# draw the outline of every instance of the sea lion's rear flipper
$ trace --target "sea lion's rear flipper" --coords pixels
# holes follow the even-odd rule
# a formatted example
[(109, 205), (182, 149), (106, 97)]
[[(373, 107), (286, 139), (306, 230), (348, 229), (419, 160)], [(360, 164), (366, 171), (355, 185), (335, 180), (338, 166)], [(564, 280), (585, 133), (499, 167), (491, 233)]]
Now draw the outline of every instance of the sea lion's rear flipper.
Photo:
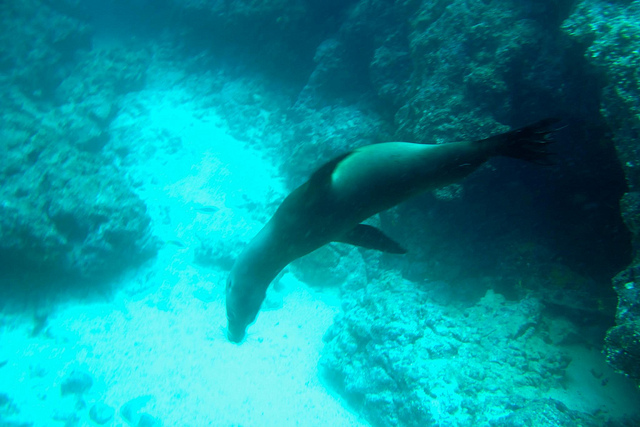
[(554, 141), (549, 137), (559, 129), (554, 126), (561, 119), (553, 118), (547, 118), (530, 125), (488, 138), (477, 142), (486, 146), (491, 154), (516, 158), (538, 164), (547, 165), (555, 164), (550, 157), (554, 154), (548, 150), (548, 145)]
[(363, 224), (359, 224), (335, 241), (366, 248), (394, 254), (405, 254), (407, 251), (399, 244), (387, 236), (382, 231), (372, 226)]

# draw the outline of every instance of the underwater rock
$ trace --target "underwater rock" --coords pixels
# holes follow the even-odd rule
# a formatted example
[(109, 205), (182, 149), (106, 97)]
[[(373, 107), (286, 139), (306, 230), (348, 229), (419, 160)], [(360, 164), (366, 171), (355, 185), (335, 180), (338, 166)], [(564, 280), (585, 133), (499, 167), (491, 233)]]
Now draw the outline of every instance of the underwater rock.
[(613, 278), (613, 286), (618, 296), (618, 305), (616, 317), (616, 326), (609, 330), (606, 339), (606, 349), (607, 359), (614, 368), (625, 373), (640, 384), (640, 296), (636, 279), (640, 263), (640, 196), (640, 152), (637, 147), (640, 124), (640, 76), (637, 72), (640, 59), (640, 11), (636, 2), (611, 2), (599, 0), (582, 0), (576, 3), (573, 13), (563, 24), (563, 29), (574, 41), (590, 64), (597, 70), (605, 84), (601, 92), (600, 109), (612, 132), (617, 155), (625, 175), (628, 191), (620, 201), (621, 213), (625, 223), (632, 234), (635, 258), (631, 266)]
[(640, 272), (640, 267), (636, 266), (628, 269), (617, 275), (613, 280), (614, 289), (618, 295), (618, 309), (616, 315), (616, 326), (612, 327), (607, 333), (605, 341), (605, 349), (607, 360), (615, 369), (624, 373), (640, 384), (640, 287), (638, 279)]
[(406, 97), (410, 87), (409, 83), (412, 69), (411, 59), (406, 41), (400, 34), (396, 33), (388, 37), (380, 46), (375, 49), (370, 65), (371, 80), (377, 92), (378, 96), (383, 102), (387, 102), (395, 108), (401, 107)]
[[(601, 112), (613, 132), (613, 141), (629, 186), (629, 191), (638, 191), (640, 184), (640, 154), (637, 149), (637, 130), (640, 124), (640, 77), (637, 73), (638, 63), (640, 59), (640, 11), (635, 2), (611, 2), (599, 0), (582, 0), (577, 3), (574, 11), (563, 25), (563, 29), (581, 49), (586, 59), (599, 73), (602, 80), (606, 82), (601, 92)], [(626, 206), (623, 202), (623, 216), (637, 215), (637, 210), (626, 211), (634, 206)], [(632, 230), (634, 234), (637, 247), (638, 234), (637, 230)]]
[(200, 237), (200, 244), (194, 249), (194, 260), (200, 265), (219, 267), (229, 271), (242, 249), (242, 245), (238, 242), (233, 242), (228, 239), (224, 239), (209, 235), (205, 237)]
[(55, 90), (54, 99), (61, 105), (69, 105), (69, 111), (90, 119), (94, 121), (103, 128), (113, 119), (117, 110), (117, 104), (121, 96), (133, 91), (138, 91), (144, 87), (151, 58), (151, 52), (144, 50), (131, 48), (127, 49), (120, 47), (103, 47), (93, 49), (78, 56), (74, 69), (65, 78)]
[(491, 426), (498, 427), (516, 427), (539, 426), (570, 427), (576, 426), (589, 427), (594, 427), (601, 426), (602, 422), (586, 414), (571, 410), (564, 404), (554, 399), (540, 399), (531, 402), (520, 408), (508, 415), (490, 423)]
[(349, 281), (356, 281), (360, 286), (367, 276), (365, 269), (365, 264), (357, 249), (339, 245), (330, 244), (319, 249), (306, 256), (294, 261), (290, 266), (294, 274), (303, 282), (311, 286), (324, 287), (330, 287)]
[(162, 424), (159, 419), (156, 418), (148, 414), (144, 413), (142, 414), (141, 414), (137, 424), (137, 427), (160, 427)]
[(74, 370), (64, 379), (60, 387), (61, 395), (65, 396), (66, 395), (73, 394), (77, 396), (80, 396), (91, 388), (93, 384), (93, 380), (92, 376), (85, 372), (77, 370)]
[(21, 412), (10, 397), (10, 396), (4, 393), (0, 393), (0, 427), (32, 427), (34, 422), (20, 420), (20, 412)]
[(158, 427), (162, 425), (161, 421), (145, 412), (144, 410), (154, 398), (150, 395), (145, 395), (133, 399), (124, 404), (120, 409), (120, 413), (125, 420), (132, 426), (139, 427)]
[[(319, 108), (309, 108), (303, 103), (297, 103), (292, 109), (290, 116), (295, 117), (287, 128), (282, 130), (282, 142), (292, 154), (287, 163), (287, 176), (290, 181), (298, 183), (302, 178), (306, 179), (314, 170), (325, 162), (338, 155), (360, 146), (367, 144), (392, 140), (390, 127), (379, 114), (373, 111), (365, 110), (353, 105), (332, 105)], [(314, 159), (312, 163), (308, 161)]]
[(117, 109), (116, 104), (123, 91), (140, 89), (146, 69), (145, 56), (133, 51), (126, 54), (112, 49), (90, 50), (91, 31), (88, 26), (50, 6), (48, 2), (26, 0), (19, 2), (1, 2), (0, 7), (0, 22), (5, 29), (0, 36), (4, 49), (0, 58), (0, 65), (8, 77), (0, 82), (7, 95), (0, 100), (0, 111), (4, 119), (0, 137), (0, 151), (7, 154), (0, 157), (0, 200), (0, 276), (24, 281), (26, 289), (45, 280), (68, 281), (79, 278), (104, 280), (153, 256), (157, 250), (155, 238), (150, 235), (150, 220), (145, 206), (110, 160), (97, 154), (109, 139), (107, 127)]
[(331, 38), (322, 42), (317, 48), (314, 56), (315, 68), (309, 77), (305, 86), (298, 96), (297, 103), (297, 107), (303, 105), (308, 108), (320, 108), (326, 103), (322, 102), (327, 99), (333, 99), (339, 94), (346, 97), (353, 89), (353, 85), (357, 80), (354, 69), (348, 65), (349, 58), (349, 52), (344, 43), (337, 39)]
[(91, 45), (91, 30), (90, 26), (76, 19), (57, 12), (46, 3), (38, 0), (24, 0), (19, 2), (11, 1), (0, 2), (0, 23), (3, 29), (0, 33), (0, 44), (3, 48), (0, 58), (0, 68), (23, 93), (33, 99), (41, 99), (50, 97), (74, 66), (74, 55), (80, 51), (89, 49)]
[[(150, 220), (144, 204), (131, 190), (115, 168), (100, 164), (99, 160), (64, 145), (63, 136), (53, 129), (41, 128), (38, 133), (28, 138), (4, 139), (3, 143), (12, 146), (13, 159), (5, 165), (0, 164), (0, 175), (4, 183), (1, 191), (3, 202), (0, 206), (0, 259), (2, 263), (0, 274), (33, 277), (55, 273), (60, 280), (76, 277), (92, 278), (107, 277), (153, 256), (157, 250), (155, 238), (150, 235)], [(11, 172), (15, 167), (20, 173)]]
[(294, 82), (300, 79), (300, 74), (306, 74), (311, 58), (309, 54), (327, 33), (328, 29), (335, 29), (337, 19), (354, 0), (333, 0), (317, 1), (295, 0), (249, 1), (244, 2), (185, 0), (169, 0), (166, 7), (177, 11), (172, 15), (181, 17), (180, 23), (185, 27), (184, 31), (192, 36), (191, 44), (200, 45), (205, 38), (208, 47), (225, 52), (231, 51), (233, 56), (246, 55), (261, 72), (276, 73), (279, 79), (291, 78)]
[(63, 423), (64, 426), (74, 427), (79, 425), (80, 417), (73, 409), (70, 410), (66, 408), (61, 409), (54, 409), (51, 419), (58, 423)]
[(5, 393), (0, 393), (0, 427), (5, 425), (10, 426), (29, 426), (33, 424), (27, 423), (24, 424), (16, 422), (9, 422), (8, 418), (16, 415), (20, 412), (9, 395)]
[(520, 396), (518, 390), (535, 389), (541, 396), (552, 387), (561, 387), (566, 369), (571, 361), (567, 354), (546, 343), (544, 333), (538, 325), (543, 305), (536, 299), (530, 297), (514, 303), (490, 291), (475, 305), (464, 310), (436, 304), (430, 295), (429, 284), (413, 284), (391, 273), (362, 287), (344, 292), (342, 311), (325, 336), (326, 343), (320, 363), (322, 371), (331, 384), (356, 406), (374, 426), (396, 425), (419, 426), (435, 424), (450, 425), (476, 425), (496, 421), (498, 414), (512, 412), (511, 402), (518, 397), (526, 404), (531, 397)]
[(106, 424), (108, 422), (114, 417), (115, 413), (115, 409), (112, 407), (102, 402), (98, 402), (91, 407), (89, 414), (91, 420), (100, 425)]
[[(348, 11), (335, 37), (339, 47), (323, 73), (323, 80), (331, 83), (345, 81), (344, 75), (359, 76), (343, 92), (352, 93), (355, 87), (361, 87), (361, 99), (365, 99), (372, 85), (399, 129), (395, 140), (426, 142), (464, 139), (478, 134), (503, 131), (496, 124), (495, 118), (513, 115), (515, 110), (523, 107), (522, 100), (527, 99), (528, 106), (556, 108), (567, 101), (556, 92), (557, 83), (562, 82), (563, 56), (545, 27), (549, 25), (549, 12), (553, 13), (557, 24), (558, 14), (569, 12), (552, 10), (553, 6), (539, 2), (534, 5), (511, 1), (501, 5), (461, 0), (450, 2), (428, 2), (421, 4), (371, 0), (358, 2)], [(534, 69), (528, 66), (531, 57), (545, 65)], [(317, 61), (315, 83), (323, 62)], [(529, 109), (526, 114), (540, 115), (549, 114), (548, 110), (537, 114)], [(514, 74), (519, 75), (517, 86), (511, 83)], [(363, 84), (362, 76), (367, 74), (370, 80)], [(491, 111), (494, 117), (487, 117), (485, 111)]]

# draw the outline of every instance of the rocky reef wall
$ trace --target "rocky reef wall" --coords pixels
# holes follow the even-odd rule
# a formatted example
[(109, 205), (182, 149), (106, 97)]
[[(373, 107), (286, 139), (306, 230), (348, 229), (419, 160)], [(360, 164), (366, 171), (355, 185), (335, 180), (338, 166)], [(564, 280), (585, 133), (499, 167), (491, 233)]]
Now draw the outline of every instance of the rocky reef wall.
[(616, 368), (632, 377), (640, 384), (640, 284), (638, 280), (640, 237), (640, 151), (638, 147), (640, 130), (640, 1), (618, 1), (612, 2), (592, 0), (579, 1), (570, 17), (563, 23), (563, 29), (582, 50), (586, 59), (598, 72), (603, 81), (600, 111), (609, 127), (618, 158), (626, 179), (627, 190), (620, 200), (622, 218), (632, 234), (634, 255), (632, 264), (613, 279), (613, 285), (618, 297), (618, 305), (616, 315), (616, 326), (610, 329), (606, 338), (606, 350), (608, 361)]
[(3, 121), (0, 140), (0, 179), (2, 183), (0, 213), (0, 288), (15, 295), (33, 288), (37, 290), (42, 282), (64, 283), (81, 278), (100, 282), (153, 256), (156, 250), (155, 241), (149, 230), (150, 221), (144, 203), (134, 194), (125, 178), (100, 151), (109, 140), (108, 127), (116, 112), (119, 97), (128, 91), (138, 89), (144, 80), (144, 58), (135, 54), (91, 48), (92, 29), (87, 23), (61, 13), (40, 1), (27, 0), (19, 2), (3, 2), (0, 6), (0, 19), (3, 27), (0, 38), (3, 48), (0, 54), (0, 85), (4, 94), (0, 102)]
[(528, 298), (515, 302), (506, 301), (504, 297), (490, 291), (475, 304), (461, 310), (443, 300), (441, 296), (454, 293), (436, 283), (418, 285), (389, 274), (361, 286), (352, 281), (343, 299), (343, 311), (324, 338), (328, 341), (320, 364), (332, 384), (340, 390), (354, 406), (361, 410), (373, 426), (485, 425), (498, 426), (539, 425), (602, 425), (598, 418), (568, 409), (563, 403), (545, 396), (549, 390), (562, 384), (572, 356), (554, 345), (573, 333), (558, 323), (545, 321), (542, 315), (543, 306), (538, 299)]

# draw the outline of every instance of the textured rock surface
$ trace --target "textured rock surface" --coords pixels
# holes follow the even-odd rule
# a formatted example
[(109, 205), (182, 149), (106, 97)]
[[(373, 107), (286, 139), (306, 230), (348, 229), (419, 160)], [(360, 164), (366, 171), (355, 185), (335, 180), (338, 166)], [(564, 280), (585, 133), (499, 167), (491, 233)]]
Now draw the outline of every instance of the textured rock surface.
[(633, 378), (636, 382), (640, 383), (640, 284), (639, 279), (640, 269), (637, 265), (622, 272), (613, 279), (614, 288), (618, 295), (618, 307), (616, 315), (616, 325), (608, 331), (606, 338), (606, 349), (607, 359), (612, 366)]
[[(557, 89), (568, 65), (560, 47), (549, 30), (549, 13), (562, 14), (560, 5), (552, 6), (543, 2), (525, 5), (519, 2), (479, 2), (463, 0), (451, 2), (416, 2), (375, 0), (359, 2), (348, 10), (336, 35), (322, 43), (316, 50), (315, 67), (297, 101), (306, 103), (310, 93), (317, 94), (315, 101), (339, 93), (344, 100), (367, 101), (371, 91), (377, 95), (380, 109), (394, 118), (397, 139), (421, 142), (448, 141), (502, 130), (497, 122), (517, 121), (526, 112), (527, 116), (552, 115), (568, 101)], [(565, 91), (573, 91), (569, 85)]]
[(45, 99), (51, 96), (73, 67), (75, 55), (79, 52), (90, 48), (91, 30), (89, 26), (75, 19), (57, 13), (39, 0), (26, 0), (18, 2), (10, 1), (0, 3), (0, 21), (4, 27), (0, 34), (0, 42), (3, 48), (0, 52), (1, 81), (11, 82), (19, 86), (22, 92), (35, 99)]
[(601, 97), (601, 111), (613, 133), (613, 140), (626, 177), (628, 192), (622, 197), (620, 205), (623, 219), (633, 236), (635, 258), (631, 267), (614, 278), (612, 282), (619, 298), (616, 319), (616, 326), (609, 331), (606, 341), (606, 351), (609, 362), (616, 368), (632, 377), (640, 384), (640, 299), (638, 276), (640, 237), (640, 157), (638, 142), (640, 130), (640, 2), (631, 0), (612, 2), (596, 0), (583, 0), (578, 3), (574, 12), (564, 24), (564, 29), (582, 49), (586, 58), (600, 73), (605, 83)]
[(536, 403), (549, 389), (561, 386), (570, 357), (551, 344), (540, 326), (541, 305), (538, 300), (531, 298), (509, 303), (501, 295), (488, 292), (475, 306), (462, 310), (434, 303), (427, 284), (420, 286), (390, 274), (359, 289), (345, 289), (343, 312), (325, 336), (327, 342), (321, 363), (326, 375), (365, 415), (372, 424), (381, 426), (472, 425), (494, 422), (498, 425), (520, 425), (514, 420), (531, 418), (536, 411), (528, 407), (539, 405), (548, 408), (535, 419), (563, 419), (561, 426), (587, 419), (586, 425), (597, 425), (589, 416), (568, 411), (561, 404), (548, 401)]
[(3, 130), (2, 149), (11, 155), (1, 158), (0, 173), (3, 181), (0, 211), (0, 257), (2, 261), (2, 273), (21, 275), (55, 273), (58, 277), (90, 277), (97, 278), (120, 271), (123, 267), (137, 263), (153, 254), (155, 247), (149, 232), (149, 220), (144, 203), (133, 193), (114, 167), (107, 166), (90, 154), (81, 152), (68, 144), (62, 129), (42, 125), (38, 119), (16, 114), (13, 118), (15, 127)]
[(603, 425), (591, 417), (569, 409), (562, 403), (553, 399), (540, 399), (530, 402), (521, 404), (515, 404), (513, 408), (514, 412), (496, 421), (491, 422), (491, 426), (502, 427), (548, 426), (561, 427), (569, 427), (579, 425), (585, 427), (594, 427)]
[(60, 388), (61, 395), (66, 395), (71, 394), (79, 396), (88, 391), (92, 386), (94, 381), (92, 376), (85, 372), (78, 370), (74, 370), (66, 376), (61, 383)]
[(86, 24), (57, 12), (41, 2), (28, 0), (24, 2), (3, 2), (0, 6), (0, 19), (4, 29), (0, 34), (4, 48), (0, 54), (0, 63), (3, 71), (0, 84), (5, 94), (0, 103), (3, 119), (0, 142), (0, 174), (3, 185), (0, 191), (0, 275), (4, 278), (35, 278), (42, 276), (61, 280), (80, 277), (102, 280), (155, 254), (155, 242), (149, 234), (149, 218), (144, 204), (131, 190), (119, 171), (99, 153), (109, 138), (107, 128), (117, 109), (118, 96), (139, 87), (143, 80), (144, 63), (136, 54), (113, 50), (89, 50), (91, 30)]
[(335, 26), (332, 22), (355, 0), (342, 1), (332, 0), (278, 0), (266, 2), (257, 0), (244, 1), (200, 0), (168, 0), (167, 8), (180, 11), (176, 16), (183, 16), (181, 22), (187, 32), (198, 34), (196, 43), (217, 52), (229, 53), (234, 57), (243, 57), (259, 69), (273, 74), (276, 79), (299, 79), (299, 72), (309, 67), (314, 48), (322, 39), (327, 30)]
[(102, 402), (98, 402), (92, 406), (89, 413), (90, 419), (94, 422), (99, 425), (103, 425), (107, 423), (114, 417), (115, 413), (115, 409), (112, 407)]

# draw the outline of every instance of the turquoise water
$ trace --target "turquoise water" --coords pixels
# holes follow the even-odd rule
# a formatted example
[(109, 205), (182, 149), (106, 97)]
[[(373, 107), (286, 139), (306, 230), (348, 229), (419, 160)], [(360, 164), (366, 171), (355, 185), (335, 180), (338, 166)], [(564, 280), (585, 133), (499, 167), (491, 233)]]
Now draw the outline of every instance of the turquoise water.
[[(602, 84), (584, 86), (595, 75), (567, 30), (571, 23), (615, 12), (600, 2), (581, 2), (577, 9), (558, 2), (498, 2), (288, 1), (258, 2), (169, 0), (145, 1), (8, 0), (0, 3), (0, 77), (2, 117), (0, 175), (0, 426), (502, 426), (637, 425), (640, 394), (637, 384), (606, 364), (604, 336), (615, 320), (617, 298), (609, 280), (632, 261), (631, 236), (623, 224), (618, 203), (630, 175), (622, 169), (601, 114)], [(504, 158), (494, 159), (460, 183), (418, 197), (368, 220), (407, 248), (407, 255), (391, 255), (334, 242), (287, 266), (272, 283), (257, 318), (240, 345), (226, 340), (225, 282), (235, 260), (288, 194), (326, 161), (357, 146), (397, 140), (432, 144), (482, 138), (549, 116), (560, 116), (566, 126), (555, 135), (556, 164), (544, 167)]]

